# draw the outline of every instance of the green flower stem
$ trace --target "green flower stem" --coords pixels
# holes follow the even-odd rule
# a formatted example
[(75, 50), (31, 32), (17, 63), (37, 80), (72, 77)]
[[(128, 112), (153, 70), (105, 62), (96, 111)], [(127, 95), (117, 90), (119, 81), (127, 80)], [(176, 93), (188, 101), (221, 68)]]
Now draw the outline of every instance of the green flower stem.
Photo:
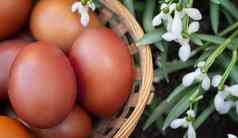
[(221, 36), (223, 36), (229, 33), (238, 27), (238, 22), (237, 22), (233, 24), (218, 34)]
[(81, 1), (82, 5), (85, 5), (90, 1), (92, 0), (81, 0), (80, 3)]
[(236, 30), (229, 38), (224, 41), (225, 42), (221, 44), (211, 55), (212, 56), (209, 56), (206, 62), (206, 64), (202, 70), (203, 73), (207, 73), (210, 68), (214, 62), (217, 57), (223, 52), (232, 41), (232, 39), (234, 39), (238, 34), (238, 30)]
[(233, 52), (231, 61), (226, 70), (224, 74), (223, 75), (222, 79), (218, 86), (218, 90), (220, 91), (224, 89), (224, 85), (232, 70), (236, 63), (237, 59), (237, 49), (234, 49)]

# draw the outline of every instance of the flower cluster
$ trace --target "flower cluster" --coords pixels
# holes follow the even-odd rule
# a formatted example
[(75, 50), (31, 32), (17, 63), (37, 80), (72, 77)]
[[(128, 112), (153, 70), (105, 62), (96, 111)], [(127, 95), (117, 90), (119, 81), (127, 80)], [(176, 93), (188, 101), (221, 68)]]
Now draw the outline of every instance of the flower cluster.
[(192, 123), (195, 117), (195, 113), (194, 111), (190, 109), (190, 110), (187, 111), (187, 116), (183, 118), (176, 119), (173, 121), (172, 122), (170, 125), (171, 128), (176, 129), (180, 127), (187, 128), (188, 128), (187, 133), (187, 137), (190, 138), (196, 138), (196, 133), (193, 127)]
[[(179, 50), (179, 57), (182, 61), (186, 61), (190, 58), (191, 54), (191, 48), (189, 43), (190, 41), (189, 35), (198, 31), (200, 27), (199, 23), (197, 21), (202, 19), (202, 16), (199, 10), (195, 8), (183, 8), (181, 4), (180, 3), (176, 3), (168, 4), (165, 3), (161, 5), (161, 11), (158, 15), (154, 17), (153, 22), (152, 21), (153, 26), (157, 26), (161, 24), (163, 20), (166, 25), (167, 32), (166, 33), (162, 35), (162, 38), (167, 41), (174, 41), (180, 44), (181, 46)], [(189, 17), (194, 20), (194, 21), (189, 24), (188, 28), (184, 28), (183, 25), (183, 19), (185, 16)]]
[[(238, 85), (233, 85), (231, 86), (225, 86), (225, 88), (217, 93), (214, 99), (214, 104), (217, 111), (221, 114), (225, 114), (229, 112), (232, 107), (236, 107), (235, 108), (238, 115)], [(222, 77), (218, 75), (217, 75), (213, 77), (213, 82), (212, 82), (214, 87), (215, 87), (219, 86), (217, 85), (220, 81)]]
[(90, 8), (93, 12), (96, 8), (96, 7), (94, 3), (90, 0), (84, 3), (82, 2), (75, 2), (72, 6), (72, 12), (78, 12), (80, 14), (81, 18), (80, 20), (82, 25), (85, 27), (87, 27), (89, 23), (90, 19), (89, 12)]
[(205, 62), (203, 61), (201, 62), (199, 62), (197, 66), (197, 69), (193, 72), (186, 74), (183, 78), (182, 82), (185, 87), (188, 87), (192, 85), (194, 81), (196, 81), (201, 82), (201, 86), (205, 91), (209, 90), (211, 83), (211, 82), (207, 74), (208, 73), (204, 73), (203, 74), (202, 69), (205, 65)]

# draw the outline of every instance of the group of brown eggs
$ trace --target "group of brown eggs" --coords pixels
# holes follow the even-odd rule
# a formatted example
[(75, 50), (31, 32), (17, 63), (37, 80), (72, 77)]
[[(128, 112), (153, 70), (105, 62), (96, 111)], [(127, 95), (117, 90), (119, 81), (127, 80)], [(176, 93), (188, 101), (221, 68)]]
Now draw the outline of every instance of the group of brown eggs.
[(31, 138), (35, 137), (42, 138), (86, 138), (91, 136), (93, 128), (94, 120), (109, 118), (116, 114), (120, 110), (127, 100), (134, 78), (133, 62), (126, 45), (111, 29), (107, 28), (101, 24), (94, 12), (89, 11), (90, 21), (87, 27), (82, 26), (80, 20), (80, 14), (71, 12), (72, 5), (80, 0), (39, 0), (35, 1), (29, 0), (2, 0), (0, 3), (0, 101), (10, 103), (8, 108), (13, 111), (0, 116), (0, 138)]

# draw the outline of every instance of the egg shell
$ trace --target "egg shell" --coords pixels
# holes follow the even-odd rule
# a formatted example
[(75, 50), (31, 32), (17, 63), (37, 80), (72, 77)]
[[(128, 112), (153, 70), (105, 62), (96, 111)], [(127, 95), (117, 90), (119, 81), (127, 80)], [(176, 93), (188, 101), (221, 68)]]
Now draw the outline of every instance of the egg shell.
[(28, 124), (33, 127), (40, 128), (47, 128), (52, 127), (57, 125), (66, 118), (71, 111), (74, 105), (76, 97), (77, 91), (77, 87), (75, 75), (69, 61), (62, 51), (58, 47), (48, 44), (41, 42), (35, 42), (22, 49), (22, 50), (17, 57), (12, 67), (9, 83), (9, 98), (15, 112), (22, 120)]
[(8, 97), (8, 93), (7, 95), (8, 89), (8, 83), (10, 74), (10, 70), (13, 63), (16, 57), (22, 48), (29, 44), (30, 42), (25, 41), (20, 39), (16, 39), (14, 40), (8, 40), (1, 42), (0, 43), (0, 64), (1, 68), (0, 73), (0, 99), (7, 99)]
[(33, 137), (25, 127), (18, 121), (5, 116), (0, 116), (0, 138), (33, 138)]
[[(30, 27), (33, 34), (37, 40), (39, 40), (58, 45), (60, 48), (67, 52), (72, 46), (74, 41), (75, 41), (78, 36), (84, 29), (84, 28), (81, 24), (80, 20), (80, 16), (78, 12), (73, 13), (72, 10), (72, 5), (76, 2), (78, 2), (78, 0), (41, 0), (35, 6), (31, 16)], [(88, 27), (100, 26), (100, 22), (98, 20), (96, 16), (93, 12), (90, 12), (90, 21)]]
[(90, 28), (86, 30), (80, 35), (75, 43), (72, 48), (70, 54), (70, 59), (77, 75), (79, 88), (79, 101), (87, 110), (91, 112), (95, 115), (101, 117), (110, 117), (118, 111), (123, 105), (127, 99), (131, 88), (133, 83), (134, 75), (132, 60), (127, 47), (125, 43), (113, 32), (109, 29), (105, 27), (99, 27), (95, 28)]
[(87, 138), (91, 135), (92, 129), (92, 123), (91, 119), (87, 113), (80, 107), (79, 106), (75, 106), (75, 107), (65, 120), (62, 123), (55, 127), (48, 129), (37, 129), (35, 130), (36, 134), (39, 138)]
[(23, 25), (24, 25), (28, 18), (30, 13), (32, 4), (32, 0), (1, 0), (0, 3), (0, 40), (3, 40), (9, 37), (11, 37), (19, 31)]

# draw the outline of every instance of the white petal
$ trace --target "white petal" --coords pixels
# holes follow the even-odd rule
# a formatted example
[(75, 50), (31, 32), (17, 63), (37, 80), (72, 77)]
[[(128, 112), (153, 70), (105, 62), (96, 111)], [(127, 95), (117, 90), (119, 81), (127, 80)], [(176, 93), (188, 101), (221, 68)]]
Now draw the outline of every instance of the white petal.
[(193, 22), (189, 25), (188, 32), (190, 34), (197, 32), (199, 30), (200, 26), (199, 22)]
[(211, 83), (209, 78), (206, 74), (202, 81), (202, 85), (201, 83), (202, 88), (206, 91), (209, 90)]
[(222, 79), (222, 76), (220, 75), (215, 75), (212, 80), (212, 86), (217, 87)]
[(201, 20), (202, 18), (202, 16), (199, 10), (195, 8), (186, 8), (183, 10), (185, 13), (186, 14), (190, 17), (195, 20)]
[(170, 41), (169, 42), (177, 39), (179, 37), (175, 34), (170, 32), (168, 32), (164, 34), (163, 33), (162, 38), (165, 39), (166, 41)]
[(166, 27), (167, 31), (171, 32), (172, 28), (172, 24), (173, 20), (172, 16), (169, 14), (167, 14), (166, 23), (167, 24)]
[(91, 2), (87, 5), (92, 9), (90, 10), (95, 11), (96, 9), (96, 5), (92, 2)]
[(172, 24), (171, 32), (177, 35), (181, 35), (181, 34), (183, 30), (183, 26), (181, 13), (176, 11), (175, 14)]
[(77, 12), (80, 6), (81, 8), (82, 6), (81, 2), (75, 2), (72, 6), (72, 12)]
[(187, 44), (182, 46), (181, 46), (179, 50), (179, 58), (184, 62), (188, 60), (190, 58), (191, 54), (191, 47)]
[(162, 13), (161, 13), (157, 15), (153, 18), (152, 23), (153, 26), (157, 26), (161, 24), (162, 22)]
[(186, 74), (183, 78), (182, 82), (185, 87), (191, 86), (196, 77), (197, 74), (195, 72), (191, 72), (191, 73)]
[(187, 111), (187, 115), (193, 117), (194, 118), (195, 116), (195, 112), (194, 111), (190, 109), (190, 110)]
[(225, 93), (223, 92), (217, 92), (219, 93), (215, 96), (214, 100), (214, 104), (216, 109), (220, 114), (224, 114), (228, 113), (232, 106), (232, 102), (225, 102)]
[(171, 12), (175, 10), (176, 10), (176, 3), (172, 3), (169, 7), (170, 11)]
[(232, 134), (228, 134), (228, 138), (236, 138), (238, 137)]
[(90, 18), (88, 14), (89, 13), (81, 13), (81, 24), (85, 27), (87, 27), (88, 23), (89, 25)]
[(167, 7), (168, 5), (165, 3), (163, 3), (160, 8), (161, 8), (161, 10)]
[(227, 88), (227, 91), (232, 95), (238, 97), (238, 85), (234, 85), (232, 86)]
[(192, 125), (192, 123), (190, 123), (188, 127), (188, 129), (187, 134), (188, 138), (196, 138), (196, 133)]
[(182, 119), (175, 119), (175, 120), (171, 122), (170, 127), (174, 129), (176, 129), (182, 126), (186, 123), (186, 121), (183, 117)]
[(202, 61), (198, 63), (197, 66), (197, 67), (201, 68), (201, 67), (205, 66), (206, 62)]

